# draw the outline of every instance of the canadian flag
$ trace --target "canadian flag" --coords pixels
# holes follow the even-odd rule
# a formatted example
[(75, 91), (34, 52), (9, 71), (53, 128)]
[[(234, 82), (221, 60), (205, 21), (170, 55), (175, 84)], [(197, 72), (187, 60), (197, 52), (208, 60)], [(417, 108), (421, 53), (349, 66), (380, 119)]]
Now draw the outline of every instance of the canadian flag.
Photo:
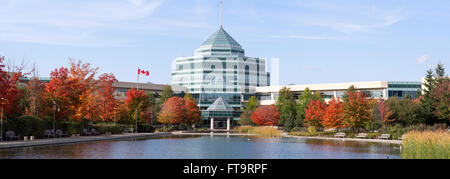
[(149, 73), (151, 72), (144, 70), (138, 69), (138, 75), (142, 75), (140, 74), (144, 75), (149, 76)]

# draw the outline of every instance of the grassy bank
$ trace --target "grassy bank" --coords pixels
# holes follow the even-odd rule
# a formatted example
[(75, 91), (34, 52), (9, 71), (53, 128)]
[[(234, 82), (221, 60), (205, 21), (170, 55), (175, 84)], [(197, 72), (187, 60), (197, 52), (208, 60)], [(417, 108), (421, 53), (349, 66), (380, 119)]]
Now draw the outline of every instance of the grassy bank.
[(404, 141), (403, 139), (403, 144), (402, 157), (405, 159), (450, 159), (450, 133), (446, 131), (430, 131), (418, 132), (414, 131), (406, 134)]
[(282, 136), (282, 132), (279, 130), (275, 128), (271, 127), (262, 127), (246, 126), (242, 126), (234, 129), (234, 132), (241, 133), (253, 134), (266, 137), (280, 137)]

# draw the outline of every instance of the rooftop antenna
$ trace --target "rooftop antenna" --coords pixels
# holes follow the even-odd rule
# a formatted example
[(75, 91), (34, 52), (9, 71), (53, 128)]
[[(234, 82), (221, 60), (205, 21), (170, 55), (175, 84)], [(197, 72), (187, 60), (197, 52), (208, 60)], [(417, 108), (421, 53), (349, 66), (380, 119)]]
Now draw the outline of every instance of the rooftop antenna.
[(220, 26), (222, 29), (223, 25), (223, 0), (220, 0)]

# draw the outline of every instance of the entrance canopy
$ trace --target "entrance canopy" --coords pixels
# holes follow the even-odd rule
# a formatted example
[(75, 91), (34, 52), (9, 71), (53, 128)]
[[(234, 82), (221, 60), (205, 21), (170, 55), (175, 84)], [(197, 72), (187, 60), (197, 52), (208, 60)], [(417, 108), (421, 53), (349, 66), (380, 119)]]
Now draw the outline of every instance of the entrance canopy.
[(206, 110), (202, 111), (202, 117), (205, 118), (233, 118), (236, 114), (236, 113), (232, 107), (225, 101), (224, 101), (222, 97), (220, 97)]

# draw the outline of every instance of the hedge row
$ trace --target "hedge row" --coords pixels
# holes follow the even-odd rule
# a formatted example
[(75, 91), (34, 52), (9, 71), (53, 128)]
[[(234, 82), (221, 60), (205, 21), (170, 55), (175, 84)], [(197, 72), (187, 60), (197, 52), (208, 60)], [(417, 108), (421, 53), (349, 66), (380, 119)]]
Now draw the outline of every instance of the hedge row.
[[(10, 119), (4, 121), (3, 130), (3, 137), (8, 130), (13, 131), (21, 136), (33, 136), (36, 138), (45, 138), (44, 134), (45, 130), (49, 130), (53, 129), (53, 120), (40, 119), (33, 116), (23, 116), (16, 119)], [(91, 125), (87, 122), (82, 122), (69, 121), (65, 122), (56, 122), (56, 129), (59, 129), (65, 132), (70, 136), (73, 134), (82, 134), (82, 129), (87, 129), (89, 130), (93, 128), (102, 134), (105, 134), (106, 132), (110, 132), (113, 134), (121, 134), (125, 128), (134, 128), (134, 125), (122, 124), (117, 124), (117, 125), (101, 123)], [(145, 133), (150, 133), (155, 131), (153, 127), (147, 124), (138, 124), (138, 131)]]

